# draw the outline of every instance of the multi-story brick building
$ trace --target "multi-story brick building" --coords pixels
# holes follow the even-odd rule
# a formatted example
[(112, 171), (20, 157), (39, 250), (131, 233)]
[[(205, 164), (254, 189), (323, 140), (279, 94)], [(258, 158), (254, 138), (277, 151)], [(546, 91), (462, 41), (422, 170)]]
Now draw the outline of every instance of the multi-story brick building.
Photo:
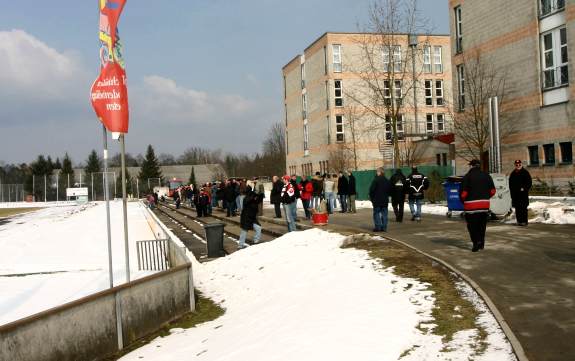
[[(347, 167), (354, 170), (357, 157), (357, 169), (373, 169), (382, 165), (391, 166), (393, 123), (396, 127), (402, 155), (410, 152), (419, 154), (410, 161), (418, 163), (448, 164), (448, 146), (444, 143), (431, 140), (437, 135), (447, 133), (450, 129), (452, 69), (450, 64), (451, 54), (450, 36), (446, 35), (425, 35), (409, 36), (405, 34), (386, 36), (381, 34), (349, 33), (325, 33), (291, 61), (283, 67), (285, 118), (287, 153), (287, 171), (292, 174), (309, 175), (317, 171), (323, 172), (341, 170), (333, 162), (334, 155), (345, 148), (344, 157), (352, 158)], [(381, 98), (379, 106), (370, 98), (367, 77), (372, 75), (371, 84), (378, 83)], [(365, 70), (367, 43), (375, 53), (368, 57), (374, 62), (371, 70)], [(385, 114), (385, 109), (393, 102), (397, 111), (393, 122)], [(415, 141), (426, 141), (425, 147), (421, 143), (414, 152)]]
[(508, 94), (500, 112), (502, 118), (512, 119), (515, 124), (510, 134), (502, 140), (502, 156), (503, 172), (509, 173), (513, 167), (513, 160), (521, 159), (533, 176), (561, 186), (574, 179), (575, 173), (573, 162), (573, 145), (575, 138), (575, 104), (571, 98), (575, 96), (574, 70), (569, 60), (575, 55), (575, 0), (517, 0), (511, 1), (489, 0), (450, 0), (453, 74), (454, 88), (457, 94), (456, 109), (465, 108), (465, 64), (466, 54), (479, 53), (504, 73), (506, 85), (513, 91)]

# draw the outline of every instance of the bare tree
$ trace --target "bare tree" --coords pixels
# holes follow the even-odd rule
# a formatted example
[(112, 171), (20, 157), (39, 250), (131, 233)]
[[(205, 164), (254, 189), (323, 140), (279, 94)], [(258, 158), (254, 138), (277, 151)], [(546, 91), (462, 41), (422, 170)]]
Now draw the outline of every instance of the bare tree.
[(329, 171), (334, 172), (342, 171), (348, 169), (350, 164), (349, 159), (349, 151), (345, 144), (341, 143), (331, 150), (330, 149), (328, 160), (329, 167)]
[[(392, 144), (395, 167), (403, 160), (399, 144), (406, 129), (404, 114), (406, 106), (415, 100), (409, 96), (417, 85), (419, 77), (424, 68), (415, 64), (421, 64), (424, 47), (429, 43), (427, 35), (420, 35), (429, 33), (426, 19), (422, 18), (417, 10), (417, 0), (375, 0), (370, 7), (369, 19), (363, 34), (356, 40), (362, 53), (355, 61), (357, 69), (353, 69), (360, 79), (357, 85), (346, 91), (346, 95), (357, 104), (364, 108), (367, 114), (371, 115), (365, 123), (369, 130), (385, 134), (385, 142)], [(414, 128), (414, 134), (419, 131)]]
[(346, 119), (346, 127), (348, 136), (343, 144), (345, 149), (349, 154), (352, 158), (352, 162), (348, 163), (354, 170), (358, 170), (358, 146), (365, 132), (361, 125), (362, 120), (365, 114), (365, 109), (357, 105), (353, 104), (347, 106), (345, 111)]
[[(479, 50), (463, 55), (463, 62), (457, 67), (463, 71), (463, 79), (459, 85), (463, 84), (464, 95), (458, 95), (458, 111), (454, 111), (452, 116), (455, 136), (462, 143), (458, 146), (457, 154), (466, 160), (481, 159), (488, 148), (489, 134), (489, 117), (488, 102), (490, 98), (497, 96), (500, 109), (504, 109), (508, 95), (512, 91), (506, 82), (507, 76), (506, 68), (498, 66), (482, 55)], [(503, 139), (513, 131), (514, 125), (511, 117), (502, 113), (500, 119), (500, 134)]]

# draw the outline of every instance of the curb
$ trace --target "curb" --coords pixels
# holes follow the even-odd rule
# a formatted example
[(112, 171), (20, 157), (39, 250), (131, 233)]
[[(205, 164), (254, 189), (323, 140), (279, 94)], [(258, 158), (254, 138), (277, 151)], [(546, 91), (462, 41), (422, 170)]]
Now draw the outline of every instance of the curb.
[(400, 244), (437, 262), (456, 274), (471, 286), (479, 295), (483, 300), (495, 318), (511, 345), (514, 353), (518, 360), (519, 361), (529, 361), (521, 344), (500, 312), (484, 290), (474, 281), (468, 276), (452, 265), (438, 258), (420, 250), (400, 240), (387, 236), (376, 234), (378, 236)]

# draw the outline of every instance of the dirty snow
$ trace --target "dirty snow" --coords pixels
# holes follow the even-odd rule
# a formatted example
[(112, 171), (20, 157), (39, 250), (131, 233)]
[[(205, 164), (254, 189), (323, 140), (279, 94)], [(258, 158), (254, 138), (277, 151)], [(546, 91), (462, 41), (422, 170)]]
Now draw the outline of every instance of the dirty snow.
[[(194, 265), (196, 285), (204, 294), (227, 310), (222, 317), (187, 330), (173, 328), (171, 336), (156, 339), (149, 344), (125, 356), (122, 360), (314, 360), (468, 360), (473, 344), (473, 330), (458, 333), (449, 345), (450, 352), (442, 352), (444, 345), (440, 337), (420, 331), (417, 327), (421, 322), (429, 323), (434, 302), (433, 293), (417, 280), (398, 277), (389, 269), (384, 269), (364, 251), (339, 248), (346, 237), (316, 229), (301, 232), (293, 232), (271, 242), (248, 248), (212, 262)], [(510, 347), (492, 316), (484, 308), (480, 322), (485, 322), (489, 335), (487, 352), (474, 360), (515, 360)]]
[[(105, 203), (90, 203), (82, 206), (66, 205), (55, 207), (47, 207), (38, 211), (0, 220), (0, 300), (0, 324), (4, 324), (108, 288), (108, 258), (105, 207)], [(133, 280), (151, 272), (137, 272), (135, 241), (155, 238), (144, 216), (145, 210), (141, 204), (129, 202), (128, 207), (130, 249), (130, 267)], [(111, 212), (114, 280), (116, 285), (125, 282), (125, 264), (123, 232), (122, 202), (111, 202)]]

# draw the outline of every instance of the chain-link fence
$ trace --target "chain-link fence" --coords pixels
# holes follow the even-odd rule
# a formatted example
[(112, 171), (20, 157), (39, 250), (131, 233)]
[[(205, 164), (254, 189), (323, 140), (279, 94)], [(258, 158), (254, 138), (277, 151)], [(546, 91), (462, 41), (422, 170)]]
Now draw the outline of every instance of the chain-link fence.
[[(88, 188), (88, 201), (101, 201), (105, 200), (104, 172), (96, 172), (98, 173), (83, 174), (76, 179), (72, 174), (60, 174), (48, 176), (32, 176), (32, 183), (28, 188), (28, 194), (32, 194), (35, 201), (39, 202), (62, 201), (67, 200), (66, 191), (67, 188)], [(113, 172), (107, 172), (109, 198), (112, 199), (117, 195), (117, 185), (116, 174)]]
[(24, 189), (24, 184), (0, 184), (0, 203), (10, 202), (21, 202), (25, 201), (26, 193)]

